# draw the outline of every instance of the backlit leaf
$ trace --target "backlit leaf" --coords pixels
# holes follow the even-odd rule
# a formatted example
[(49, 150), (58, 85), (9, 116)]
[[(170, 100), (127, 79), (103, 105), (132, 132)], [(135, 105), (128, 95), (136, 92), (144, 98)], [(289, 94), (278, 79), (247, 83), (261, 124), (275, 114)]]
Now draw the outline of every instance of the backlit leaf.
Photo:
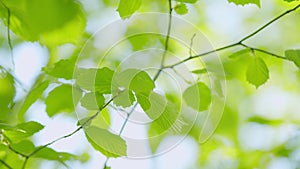
[(202, 111), (207, 109), (211, 102), (211, 92), (209, 88), (203, 83), (201, 82), (199, 82), (195, 84), (186, 89), (183, 94), (184, 101), (185, 101), (187, 105), (194, 109), (198, 111)]
[(117, 10), (119, 13), (119, 14), (123, 19), (126, 18), (130, 17), (133, 13), (139, 9), (142, 3), (142, 0), (120, 0), (119, 5), (117, 9)]
[(188, 9), (186, 5), (187, 4), (181, 3), (179, 4), (177, 4), (174, 8), (177, 14), (183, 15), (187, 13), (188, 13)]
[(256, 56), (249, 65), (246, 73), (247, 81), (252, 84), (256, 86), (256, 88), (257, 88), (265, 83), (269, 78), (269, 71), (267, 66), (264, 61), (264, 60), (259, 57)]
[(238, 5), (239, 5), (254, 4), (258, 6), (259, 8), (260, 6), (260, 0), (228, 0), (228, 2), (232, 2)]
[(91, 127), (85, 128), (85, 130), (86, 136), (91, 145), (97, 150), (101, 152), (103, 154), (108, 157), (117, 157), (126, 156), (127, 152), (127, 147), (126, 143), (120, 136), (110, 133), (108, 130), (104, 129), (94, 126), (89, 126)]
[(47, 67), (43, 68), (44, 72), (54, 77), (59, 78), (63, 78), (68, 80), (73, 78), (74, 69), (75, 65), (75, 60), (73, 59), (69, 59), (65, 60), (61, 60), (58, 62), (52, 67)]
[(80, 100), (82, 106), (89, 110), (98, 110), (104, 105), (105, 99), (103, 95), (99, 93), (95, 92), (97, 93), (86, 93), (82, 99), (81, 98), (81, 102)]
[(300, 70), (300, 50), (287, 50), (286, 52), (285, 50), (285, 55), (287, 59), (293, 62), (294, 62), (294, 63)]

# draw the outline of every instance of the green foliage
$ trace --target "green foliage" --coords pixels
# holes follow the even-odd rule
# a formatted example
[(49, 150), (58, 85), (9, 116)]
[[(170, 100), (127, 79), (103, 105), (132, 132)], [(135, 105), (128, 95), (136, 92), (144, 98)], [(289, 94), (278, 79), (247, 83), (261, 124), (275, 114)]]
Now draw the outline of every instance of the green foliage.
[(174, 7), (174, 11), (175, 10), (177, 14), (183, 15), (187, 13), (188, 13), (188, 9), (186, 5), (187, 4), (181, 3), (179, 4), (178, 4)]
[(51, 91), (45, 101), (46, 105), (46, 111), (50, 117), (51, 117), (58, 113), (64, 112), (68, 112), (70, 113), (74, 111), (74, 108), (77, 103), (73, 102), (77, 100), (76, 98), (79, 94), (77, 93), (79, 93), (78, 89), (72, 87), (72, 86), (68, 84), (64, 84), (57, 87)]
[(23, 117), (27, 111), (34, 102), (41, 97), (43, 93), (49, 85), (49, 81), (45, 81), (37, 85), (30, 91), (22, 104), (20, 109), (18, 113), (18, 116), (20, 120), (23, 120)]
[(54, 77), (59, 78), (63, 78), (68, 80), (73, 78), (73, 76), (75, 65), (75, 59), (71, 58), (73, 59), (60, 60), (59, 62), (55, 63), (55, 65), (51, 67), (47, 67), (43, 68), (43, 71), (48, 74)]
[(199, 0), (175, 0), (178, 2), (190, 3), (194, 3), (198, 1)]
[(0, 122), (2, 121), (6, 121), (11, 111), (11, 105), (12, 107), (14, 97), (16, 92), (15, 93), (14, 81), (13, 77), (8, 73), (1, 70), (2, 69), (0, 66), (0, 111), (1, 109), (0, 114), (1, 117)]
[(125, 141), (119, 136), (111, 133), (105, 129), (100, 128), (95, 126), (91, 126), (86, 128), (85, 129), (86, 136), (91, 145), (97, 150), (103, 154), (108, 157), (117, 157), (126, 156), (127, 152), (127, 146)]
[(285, 51), (286, 58), (291, 61), (295, 63), (294, 64), (300, 69), (300, 50), (289, 50)]
[(238, 5), (255, 4), (259, 7), (260, 7), (260, 0), (229, 0), (227, 1), (232, 2)]
[[(21, 37), (25, 40), (32, 41), (38, 41), (45, 45), (52, 46), (59, 45), (65, 43), (77, 43), (80, 39), (83, 33), (85, 26), (85, 17), (80, 5), (77, 1), (67, 0), (62, 1), (58, 0), (47, 0), (43, 1), (35, 0), (12, 0), (14, 1), (6, 0), (1, 1), (10, 9), (11, 15), (11, 20), (10, 27), (12, 31)], [(0, 16), (3, 20), (7, 18), (7, 10), (1, 10)]]
[(31, 136), (37, 132), (43, 129), (44, 127), (44, 126), (37, 122), (31, 121), (30, 122), (22, 123), (4, 130), (4, 135), (12, 142), (18, 142), (23, 140)]
[(111, 93), (111, 87), (112, 89), (111, 82), (113, 77), (114, 71), (113, 71), (106, 67), (99, 69), (79, 69), (76, 76), (76, 84), (81, 88), (89, 91), (102, 93), (103, 94), (107, 94)]
[(269, 78), (269, 71), (267, 66), (263, 59), (257, 56), (255, 56), (255, 57), (249, 65), (247, 71), (246, 75), (247, 77), (247, 81), (252, 84), (256, 86), (256, 88), (257, 88), (265, 83)]
[(124, 19), (130, 17), (133, 13), (139, 9), (142, 3), (142, 0), (120, 0), (119, 5), (117, 9), (117, 12), (118, 10), (120, 16)]
[(81, 98), (81, 102), (80, 100), (82, 106), (89, 110), (99, 110), (104, 104), (105, 99), (103, 95), (97, 92), (95, 93), (86, 93), (82, 99)]
[(201, 82), (199, 82), (195, 84), (186, 89), (183, 94), (183, 98), (185, 101), (187, 105), (196, 110), (199, 111), (199, 112), (207, 109), (211, 102), (211, 92), (209, 88), (203, 83)]

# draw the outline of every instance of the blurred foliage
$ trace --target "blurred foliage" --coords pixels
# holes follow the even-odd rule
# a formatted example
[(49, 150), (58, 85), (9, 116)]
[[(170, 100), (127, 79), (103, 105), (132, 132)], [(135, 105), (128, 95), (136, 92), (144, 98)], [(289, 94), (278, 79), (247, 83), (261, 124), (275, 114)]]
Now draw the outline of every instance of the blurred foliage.
[[(299, 158), (295, 158), (300, 150), (300, 142), (299, 129), (300, 119), (298, 115), (300, 95), (300, 59), (299, 12), (300, 4), (295, 0), (280, 0), (265, 3), (259, 0), (230, 0), (226, 2), (189, 0), (162, 1), (122, 0), (83, 1), (71, 0), (0, 0), (0, 10), (1, 26), (7, 26), (0, 33), (1, 54), (10, 51), (11, 55), (2, 58), (14, 57), (14, 46), (27, 41), (38, 43), (46, 47), (48, 60), (32, 83), (31, 89), (27, 90), (15, 74), (14, 64), (0, 63), (0, 168), (43, 168), (43, 160), (55, 161), (68, 168), (73, 159), (85, 163), (90, 159), (86, 153), (76, 154), (54, 150), (51, 145), (63, 139), (69, 138), (82, 129), (85, 133), (86, 139), (93, 148), (108, 158), (113, 158), (130, 156), (130, 147), (127, 139), (122, 133), (135, 109), (140, 109), (151, 122), (144, 127), (148, 136), (151, 153), (156, 154), (163, 140), (169, 136), (177, 135), (190, 137), (197, 142), (199, 151), (194, 168), (221, 169), (268, 168), (276, 159), (287, 158), (290, 164), (300, 167)], [(46, 108), (40, 112), (52, 118), (64, 113), (73, 118), (74, 112), (78, 113), (76, 130), (44, 145), (36, 145), (33, 136), (44, 129), (44, 125), (37, 121), (27, 120), (33, 104), (43, 104)], [(95, 19), (100, 23), (103, 18), (117, 15), (122, 19), (111, 23), (117, 25), (112, 28), (101, 26), (109, 30), (99, 37), (91, 33)], [(214, 48), (194, 33), (195, 29), (184, 25), (184, 19), (192, 23), (205, 34), (205, 38), (221, 43), (220, 48)], [(118, 134), (112, 130), (112, 117), (115, 112), (125, 113), (125, 119)], [(172, 13), (172, 15), (156, 15), (160, 18), (134, 18), (138, 12), (155, 12)], [(215, 23), (211, 13), (236, 30), (230, 30)], [(235, 18), (229, 22), (220, 10), (234, 11)], [(281, 90), (288, 97), (275, 97), (274, 88)], [(213, 132), (209, 140), (202, 142), (201, 135)], [(166, 78), (165, 73), (171, 75), (176, 82)], [(215, 59), (211, 54), (219, 54), (220, 58)], [(258, 30), (251, 35), (244, 32)], [(265, 136), (265, 130), (274, 132)], [(217, 9), (219, 3), (225, 9)], [(221, 114), (212, 113), (223, 109)], [(264, 25), (259, 30), (257, 25)], [(182, 85), (179, 90), (175, 85)], [(111, 168), (105, 163), (104, 168)], [(229, 25), (234, 22), (240, 25)], [(134, 55), (125, 58), (129, 53)], [(202, 60), (196, 59), (205, 56)]]

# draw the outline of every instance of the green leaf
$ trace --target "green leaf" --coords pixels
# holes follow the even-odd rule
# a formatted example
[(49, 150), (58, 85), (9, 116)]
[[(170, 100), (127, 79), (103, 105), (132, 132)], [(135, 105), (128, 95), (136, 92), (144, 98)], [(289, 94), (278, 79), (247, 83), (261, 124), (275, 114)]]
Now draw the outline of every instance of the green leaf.
[[(148, 116), (150, 118), (153, 120), (157, 119), (160, 115), (164, 112), (167, 105), (167, 100), (162, 96), (154, 92), (150, 94), (148, 102), (150, 103), (149, 107), (145, 112)], [(142, 104), (140, 103), (142, 106), (143, 104), (142, 102)]]
[(77, 74), (76, 81), (77, 85), (81, 87), (81, 88), (89, 91), (102, 93), (105, 94), (110, 94), (111, 92), (111, 87), (112, 89), (111, 83), (114, 72), (115, 71), (113, 71), (106, 67), (99, 69), (79, 69)]
[(168, 101), (162, 114), (151, 123), (150, 128), (154, 128), (156, 132), (154, 132), (158, 135), (159, 135), (166, 131), (170, 129), (176, 131), (177, 127), (176, 126), (177, 124), (175, 123), (179, 115), (179, 108), (173, 103), (169, 101)]
[[(44, 159), (58, 161), (65, 165), (67, 164), (63, 163), (68, 160), (77, 158), (76, 156), (69, 153), (63, 152), (58, 152), (48, 147), (46, 147), (42, 149), (36, 153), (33, 157), (38, 158), (42, 158)], [(37, 148), (39, 148), (38, 146)]]
[(188, 13), (188, 9), (186, 5), (187, 4), (182, 3), (178, 3), (180, 4), (177, 4), (174, 8), (177, 14), (182, 15), (183, 15), (187, 13)]
[(2, 67), (0, 65), (0, 115), (1, 117), (0, 122), (2, 121), (6, 121), (8, 117), (10, 112), (11, 112), (11, 108), (13, 104), (13, 100), (16, 93), (14, 85), (14, 80), (12, 76), (9, 73), (2, 71)]
[(23, 154), (27, 155), (29, 154), (35, 150), (35, 146), (34, 145), (31, 141), (27, 140), (24, 140), (20, 141), (21, 142), (11, 144), (11, 147), (15, 150)]
[(227, 57), (231, 58), (229, 59), (239, 59), (246, 55), (249, 55), (251, 51), (249, 48), (245, 48), (247, 49), (238, 50), (240, 51), (235, 52)]
[(190, 3), (194, 3), (198, 1), (199, 0), (175, 0), (178, 2)]
[(45, 90), (49, 85), (49, 81), (44, 81), (46, 82), (43, 82), (39, 84), (31, 90), (25, 99), (25, 101), (23, 102), (19, 111), (18, 114), (19, 119), (23, 119), (25, 117), (23, 117), (24, 115), (33, 103), (39, 98), (40, 98)]
[(43, 70), (46, 73), (54, 77), (59, 78), (63, 78), (68, 80), (73, 78), (73, 76), (75, 65), (75, 59), (68, 59), (66, 60), (61, 60), (58, 62), (52, 67), (44, 67)]
[(120, 136), (110, 133), (108, 130), (104, 129), (94, 126), (89, 126), (91, 127), (85, 128), (85, 133), (87, 138), (90, 143), (95, 149), (99, 151), (104, 155), (108, 157), (117, 157), (126, 156), (127, 152), (127, 147), (126, 143)]
[(183, 98), (187, 105), (194, 109), (198, 111), (202, 111), (207, 109), (211, 102), (211, 92), (209, 88), (203, 83), (201, 82), (199, 82), (189, 87), (185, 90), (183, 94)]
[(256, 4), (259, 8), (260, 6), (260, 0), (228, 0), (228, 2), (232, 2), (236, 4), (237, 5), (241, 5), (252, 4)]
[(290, 2), (297, 1), (299, 0), (285, 0), (283, 1)]
[[(58, 113), (63, 112), (68, 112), (70, 113), (74, 111), (74, 108), (77, 103), (76, 98), (76, 96), (81, 95), (81, 92), (77, 90), (79, 89), (73, 88), (72, 87), (72, 86), (68, 84), (64, 84), (62, 85), (57, 87), (51, 91), (45, 101), (46, 105), (46, 111), (50, 117), (51, 117)], [(73, 103), (73, 99), (75, 100)]]
[(32, 135), (41, 130), (45, 127), (44, 126), (37, 122), (31, 121), (29, 122), (19, 124), (11, 129), (7, 130), (5, 130), (4, 135), (9, 138), (12, 142), (17, 142), (27, 138), (28, 137), (32, 136)]
[(82, 98), (80, 102), (82, 103), (80, 104), (88, 110), (99, 110), (105, 103), (105, 99), (103, 95), (97, 92), (95, 93), (86, 93), (83, 98)]
[(119, 5), (117, 9), (117, 10), (119, 13), (120, 17), (124, 18), (122, 19), (130, 17), (133, 13), (139, 9), (142, 3), (142, 0), (120, 0)]
[(203, 74), (207, 73), (207, 69), (205, 68), (201, 69), (198, 69), (191, 71), (192, 73), (197, 74)]
[[(100, 128), (107, 129), (109, 128), (111, 123), (110, 116), (110, 115), (107, 109), (103, 109), (99, 114), (87, 123), (84, 127), (87, 127), (91, 125), (95, 126)], [(78, 121), (77, 126), (82, 125), (94, 115), (94, 114), (91, 115), (82, 119)]]
[(294, 64), (300, 69), (300, 50), (286, 50), (285, 53), (286, 58), (291, 61), (295, 63)]
[[(10, 26), (11, 30), (25, 40), (32, 41), (38, 41), (44, 44), (49, 46), (53, 46), (65, 43), (76, 43), (80, 40), (81, 36), (84, 32), (86, 19), (83, 11), (80, 4), (76, 1), (70, 0), (42, 0), (44, 1), (36, 0), (3, 0), (3, 3), (10, 9), (11, 13), (11, 19)], [(7, 17), (7, 10), (1, 10), (0, 17), (5, 20)]]
[(256, 88), (257, 88), (265, 83), (269, 78), (269, 71), (267, 66), (264, 61), (264, 60), (259, 57), (256, 56), (249, 65), (246, 73), (246, 77), (248, 82), (256, 86)]

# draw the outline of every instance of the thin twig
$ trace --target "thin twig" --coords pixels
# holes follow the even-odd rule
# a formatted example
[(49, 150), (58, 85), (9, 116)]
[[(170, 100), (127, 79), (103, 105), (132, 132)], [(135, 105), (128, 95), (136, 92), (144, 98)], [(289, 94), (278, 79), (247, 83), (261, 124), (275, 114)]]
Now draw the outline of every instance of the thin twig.
[(239, 44), (242, 46), (246, 48), (248, 48), (253, 51), (256, 51), (267, 54), (268, 55), (281, 59), (288, 60), (287, 58), (271, 52), (261, 49), (253, 47), (251, 47), (248, 45), (241, 43), (243, 44)]
[(119, 93), (113, 97), (104, 105), (92, 116), (82, 124), (75, 130), (72, 132), (68, 134), (58, 138), (44, 145), (39, 147), (36, 149), (25, 158), (22, 169), (23, 168), (24, 169), (29, 158), (31, 157), (43, 149), (63, 139), (65, 139), (72, 136), (82, 129), (91, 121), (98, 116), (99, 113), (106, 107), (117, 97), (118, 97), (121, 92)]
[(9, 169), (14, 169), (4, 161), (1, 159), (0, 158), (0, 163), (1, 163), (6, 167)]
[(119, 135), (120, 136), (123, 132), (125, 128), (126, 124), (127, 124), (130, 117), (136, 108), (138, 104), (137, 101), (131, 109), (129, 113), (128, 113), (126, 118), (120, 130)]
[(189, 56), (192, 56), (192, 53), (193, 41), (196, 35), (197, 34), (193, 34), (192, 38), (191, 39), (189, 51)]
[(9, 8), (1, 1), (3, 0), (0, 0), (0, 2), (2, 5), (7, 11), (7, 37), (8, 43), (11, 53), (11, 58), (13, 69), (12, 67), (13, 71), (15, 69), (15, 65), (13, 51), (13, 46), (11, 41), (10, 28), (10, 24), (11, 12)]

